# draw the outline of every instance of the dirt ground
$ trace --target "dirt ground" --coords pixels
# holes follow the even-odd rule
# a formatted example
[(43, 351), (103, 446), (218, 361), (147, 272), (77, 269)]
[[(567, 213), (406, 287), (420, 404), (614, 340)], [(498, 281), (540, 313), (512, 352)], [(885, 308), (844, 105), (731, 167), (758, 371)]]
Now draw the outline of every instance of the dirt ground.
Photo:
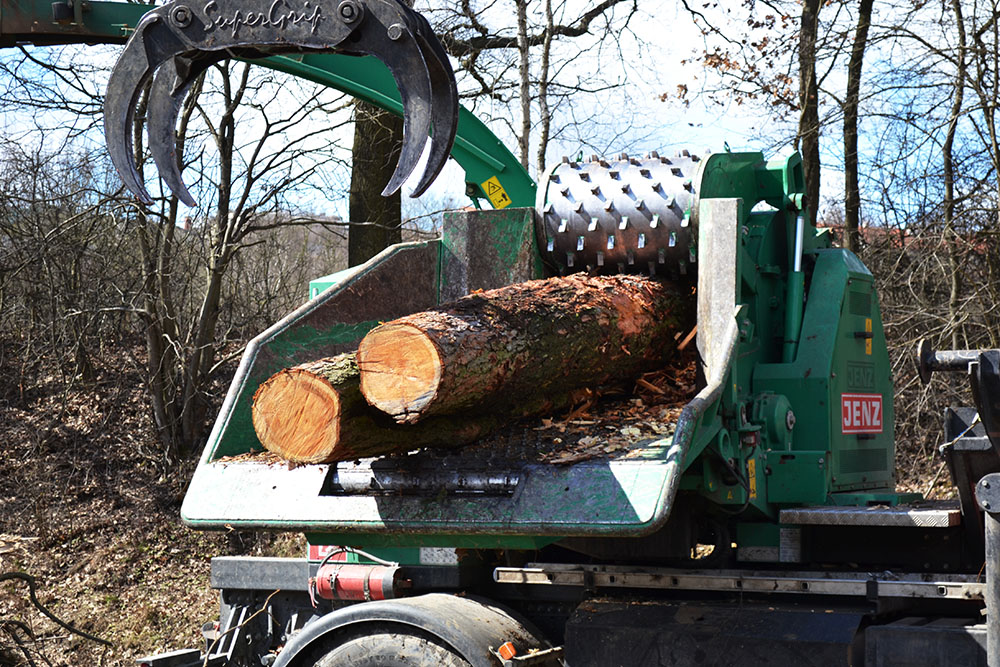
[[(303, 548), (299, 536), (276, 537), (243, 533), (198, 533), (183, 526), (179, 520), (180, 504), (195, 461), (176, 467), (164, 463), (148, 414), (139, 373), (127, 370), (116, 373), (104, 371), (91, 383), (63, 391), (62, 378), (52, 375), (30, 388), (8, 387), (0, 402), (0, 665), (135, 665), (135, 658), (154, 652), (201, 646), (200, 624), (217, 617), (217, 596), (208, 585), (210, 557), (231, 554), (301, 555)], [(106, 645), (56, 625), (31, 600), (32, 586), (38, 602), (59, 619), (88, 634), (111, 643)]]

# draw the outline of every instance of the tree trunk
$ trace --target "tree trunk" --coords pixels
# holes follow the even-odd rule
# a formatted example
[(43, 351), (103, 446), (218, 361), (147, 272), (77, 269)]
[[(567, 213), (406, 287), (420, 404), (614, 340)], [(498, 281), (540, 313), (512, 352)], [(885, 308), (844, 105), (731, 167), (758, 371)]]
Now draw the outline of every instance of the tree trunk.
[(958, 323), (960, 316), (960, 298), (962, 282), (955, 229), (956, 208), (954, 143), (957, 133), (959, 118), (962, 112), (967, 72), (967, 38), (961, 0), (952, 0), (952, 8), (955, 18), (958, 37), (957, 66), (951, 110), (942, 151), (944, 186), (944, 237), (948, 250), (949, 288), (949, 322), (951, 347), (956, 350), (961, 348)]
[(579, 274), (567, 277), (532, 281), (468, 296), (435, 310), (414, 314), (377, 327), (360, 342), (358, 353), (362, 391), (369, 403), (401, 422), (415, 422), (432, 415), (474, 411), (517, 417), (543, 412), (566, 403), (572, 390), (632, 379), (636, 375), (659, 367), (674, 347), (674, 335), (686, 333), (693, 325), (693, 300), (689, 288), (636, 276), (589, 277)]
[(527, 0), (515, 0), (516, 10), (518, 60), (519, 78), (519, 94), (521, 110), (520, 132), (518, 138), (520, 163), (525, 169), (529, 169), (529, 159), (531, 120), (531, 113), (530, 48), (527, 31)]
[(390, 113), (360, 102), (355, 106), (355, 130), (351, 181), (349, 197), (349, 218), (352, 223), (348, 237), (348, 262), (350, 266), (362, 264), (390, 245), (401, 242), (401, 195), (399, 190), (390, 197), (382, 197), (381, 191), (391, 178), (399, 157), (402, 141), (402, 120)]
[(540, 69), (538, 85), (539, 115), (540, 126), (536, 165), (538, 174), (544, 174), (546, 167), (546, 155), (551, 129), (552, 117), (548, 102), (551, 52), (554, 23), (552, 0), (545, 0), (545, 7), (546, 25), (544, 34), (540, 59)]
[(803, 0), (798, 51), (799, 56), (800, 84), (799, 100), (800, 112), (798, 139), (802, 156), (806, 188), (806, 204), (810, 210), (814, 221), (817, 217), (820, 201), (820, 151), (819, 142), (820, 126), (818, 110), (818, 83), (816, 69), (816, 44), (818, 33), (818, 16), (821, 4), (819, 0)]
[(856, 253), (860, 250), (859, 235), (861, 212), (858, 166), (858, 114), (860, 99), (860, 86), (864, 57), (874, 0), (860, 0), (858, 19), (848, 70), (847, 92), (844, 107), (845, 188), (845, 220), (844, 247)]
[(429, 446), (455, 447), (470, 443), (486, 435), (499, 424), (494, 417), (464, 417), (431, 419), (416, 426), (400, 426), (385, 415), (369, 407), (360, 392), (358, 367), (353, 353), (319, 360), (280, 371), (260, 386), (253, 397), (252, 418), (255, 430), (265, 448), (286, 460), (301, 463), (321, 463), (357, 459)]

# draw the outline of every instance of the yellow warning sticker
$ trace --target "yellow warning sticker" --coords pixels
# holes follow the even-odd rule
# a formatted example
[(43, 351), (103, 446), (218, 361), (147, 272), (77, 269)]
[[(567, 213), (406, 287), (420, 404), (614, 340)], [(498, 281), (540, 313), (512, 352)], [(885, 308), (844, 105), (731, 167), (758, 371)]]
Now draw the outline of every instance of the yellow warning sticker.
[(511, 204), (511, 200), (503, 187), (500, 183), (497, 176), (494, 176), (481, 184), (482, 188), (495, 209), (501, 209), (506, 207)]
[(755, 499), (757, 495), (756, 460), (757, 459), (751, 458), (748, 462), (749, 492), (750, 499)]
[[(867, 336), (865, 339), (865, 351), (866, 355), (871, 356), (872, 354), (872, 336)], [(866, 318), (865, 326), (865, 330), (868, 334), (872, 333), (872, 318)]]

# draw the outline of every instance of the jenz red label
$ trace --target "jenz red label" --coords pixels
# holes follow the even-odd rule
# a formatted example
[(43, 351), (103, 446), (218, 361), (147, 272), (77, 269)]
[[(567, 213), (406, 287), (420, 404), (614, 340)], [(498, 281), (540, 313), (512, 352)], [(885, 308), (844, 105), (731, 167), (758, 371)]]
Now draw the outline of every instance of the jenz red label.
[(846, 393), (842, 395), (842, 434), (878, 434), (883, 432), (882, 394)]

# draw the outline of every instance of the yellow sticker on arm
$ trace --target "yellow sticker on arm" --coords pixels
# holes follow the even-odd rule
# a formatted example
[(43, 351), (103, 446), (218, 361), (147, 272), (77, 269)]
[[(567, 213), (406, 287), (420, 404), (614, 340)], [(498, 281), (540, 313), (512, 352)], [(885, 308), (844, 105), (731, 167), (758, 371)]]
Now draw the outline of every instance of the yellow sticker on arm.
[(511, 200), (502, 185), (501, 185), (497, 176), (494, 176), (481, 184), (482, 188), (492, 205), (496, 209), (501, 209), (511, 204)]

